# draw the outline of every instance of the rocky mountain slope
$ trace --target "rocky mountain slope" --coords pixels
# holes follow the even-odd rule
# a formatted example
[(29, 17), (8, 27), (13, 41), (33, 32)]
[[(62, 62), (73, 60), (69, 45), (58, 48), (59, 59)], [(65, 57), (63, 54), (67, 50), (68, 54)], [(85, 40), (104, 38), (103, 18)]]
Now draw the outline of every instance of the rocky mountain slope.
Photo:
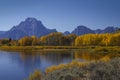
[(26, 20), (21, 22), (19, 25), (15, 26), (8, 31), (7, 31), (3, 34), (0, 35), (0, 38), (6, 38), (19, 39), (25, 36), (33, 36), (33, 35), (37, 37), (40, 37), (48, 34), (53, 32), (57, 32), (56, 29), (49, 29), (44, 26), (41, 21), (38, 20), (34, 18), (27, 18)]

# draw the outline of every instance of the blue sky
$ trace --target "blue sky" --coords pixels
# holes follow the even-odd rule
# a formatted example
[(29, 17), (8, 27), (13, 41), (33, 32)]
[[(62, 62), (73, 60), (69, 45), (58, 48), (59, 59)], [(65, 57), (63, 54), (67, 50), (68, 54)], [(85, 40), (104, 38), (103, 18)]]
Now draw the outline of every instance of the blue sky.
[(67, 30), (70, 31), (72, 31), (76, 26), (80, 25), (84, 25), (92, 29), (96, 29), (98, 28), (103, 29), (108, 26), (114, 26), (119, 27), (120, 25), (120, 0), (0, 0), (0, 31), (4, 31), (8, 30), (14, 26), (14, 25), (18, 25), (21, 21), (23, 21), (28, 17), (34, 17), (42, 21), (43, 24), (48, 28), (55, 28), (59, 31), (63, 32)]

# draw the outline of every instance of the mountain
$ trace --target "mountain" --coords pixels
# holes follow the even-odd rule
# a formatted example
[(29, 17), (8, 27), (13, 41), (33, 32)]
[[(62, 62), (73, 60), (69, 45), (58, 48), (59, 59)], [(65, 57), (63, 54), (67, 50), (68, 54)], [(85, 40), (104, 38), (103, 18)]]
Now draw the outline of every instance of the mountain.
[(26, 20), (21, 22), (19, 25), (15, 26), (8, 31), (7, 31), (3, 34), (0, 35), (0, 38), (6, 38), (19, 39), (25, 36), (33, 36), (33, 35), (37, 37), (40, 37), (48, 34), (53, 32), (57, 32), (56, 29), (49, 29), (44, 26), (41, 21), (38, 20), (34, 18), (27, 18)]
[(62, 34), (67, 35), (71, 34), (70, 33), (69, 31), (66, 31)]
[(0, 35), (5, 33), (7, 31), (0, 31)]
[(111, 26), (107, 27), (100, 33), (112, 33), (116, 31), (116, 28)]
[[(28, 18), (24, 21), (20, 22), (21, 23), (17, 25), (12, 27), (10, 30), (6, 31), (0, 31), (0, 38), (8, 38), (15, 39), (19, 39), (25, 36), (33, 36), (40, 37), (54, 32), (58, 32), (57, 31), (56, 29), (49, 29), (44, 26), (41, 21), (38, 20), (34, 18)], [(111, 33), (115, 32), (117, 28), (111, 26), (107, 27), (106, 28), (102, 30), (102, 29), (93, 30), (85, 26), (81, 25), (79, 26), (77, 26), (71, 33), (68, 31), (66, 31), (62, 34), (66, 35), (71, 34), (81, 35), (93, 33), (93, 34), (95, 33), (99, 34), (104, 33)]]
[(90, 29), (85, 26), (81, 25), (82, 26), (77, 26), (77, 28), (75, 28), (72, 32), (72, 34), (80, 35), (92, 33), (95, 33), (95, 31)]
[(94, 32), (98, 34), (102, 33), (103, 30), (99, 29), (93, 30), (96, 31)]
[(99, 33), (97, 34), (104, 33), (113, 33), (118, 29), (116, 27), (108, 26), (110, 27), (106, 27), (106, 28), (102, 30), (100, 29), (95, 30), (95, 33)]
[(82, 35), (91, 33), (95, 34), (94, 33), (100, 34), (105, 33), (113, 33), (118, 29), (115, 27), (111, 27), (113, 26), (106, 27), (106, 28), (102, 30), (103, 29), (99, 29), (93, 30), (85, 26), (79, 26), (73, 30), (72, 33), (78, 35)]

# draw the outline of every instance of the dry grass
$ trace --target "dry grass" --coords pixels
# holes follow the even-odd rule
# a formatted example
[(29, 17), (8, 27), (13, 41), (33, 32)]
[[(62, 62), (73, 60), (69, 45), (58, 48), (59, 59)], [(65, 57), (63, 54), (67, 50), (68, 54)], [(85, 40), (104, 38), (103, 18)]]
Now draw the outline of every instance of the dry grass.
[(43, 75), (45, 76), (41, 76), (42, 74), (37, 76), (37, 74), (35, 72), (33, 75), (35, 75), (39, 78), (37, 78), (33, 76), (33, 77), (30, 78), (33, 80), (71, 80), (69, 79), (76, 80), (120, 80), (120, 58), (115, 58), (111, 60), (110, 61), (108, 56), (106, 57), (105, 57), (98, 62), (93, 62), (87, 63), (89, 62), (85, 63), (87, 62), (84, 63), (83, 61), (83, 63), (75, 61), (72, 62), (67, 64), (61, 64), (57, 66), (53, 66), (49, 68), (46, 70), (46, 74)]

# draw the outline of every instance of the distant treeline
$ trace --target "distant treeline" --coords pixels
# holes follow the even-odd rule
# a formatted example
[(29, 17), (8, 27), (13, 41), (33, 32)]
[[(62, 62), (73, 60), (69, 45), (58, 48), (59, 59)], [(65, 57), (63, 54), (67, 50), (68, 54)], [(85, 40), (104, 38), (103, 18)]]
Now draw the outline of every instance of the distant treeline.
[(30, 36), (26, 36), (18, 40), (12, 40), (11, 38), (9, 39), (1, 39), (0, 42), (1, 47), (2, 45), (15, 46), (120, 46), (120, 32), (114, 33), (98, 34), (87, 34), (79, 36), (75, 35), (76, 34), (63, 35), (62, 33), (58, 32), (54, 33), (52, 33), (45, 36), (43, 36), (39, 38), (38, 38), (34, 36), (28, 37)]
[(38, 38), (35, 36), (29, 36), (31, 37), (27, 36), (26, 36), (18, 40), (6, 39), (1, 39), (0, 41), (0, 45), (10, 45), (13, 46), (11, 45), (18, 46), (39, 46), (37, 45), (44, 46), (69, 46), (74, 45), (75, 40), (77, 36), (73, 34), (72, 34), (65, 36), (64, 37), (63, 33), (57, 32), (56, 33), (52, 33), (45, 36), (43, 36), (39, 38)]

